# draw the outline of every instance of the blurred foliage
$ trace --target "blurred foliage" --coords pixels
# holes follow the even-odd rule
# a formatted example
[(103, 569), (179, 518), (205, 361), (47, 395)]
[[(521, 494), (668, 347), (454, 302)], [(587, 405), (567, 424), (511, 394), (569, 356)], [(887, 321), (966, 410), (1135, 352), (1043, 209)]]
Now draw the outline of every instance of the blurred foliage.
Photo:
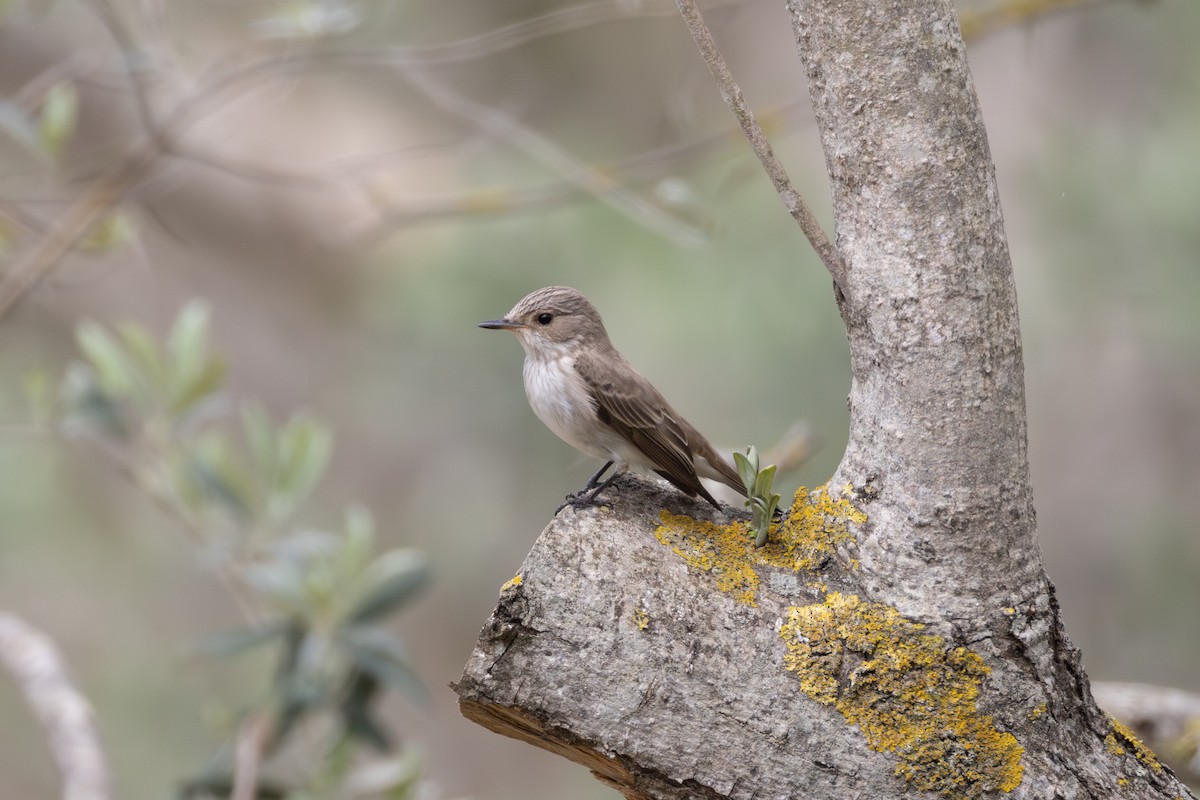
[[(261, 756), (267, 759), (290, 743), (299, 729), (321, 730), (303, 746), (325, 751), (328, 757), (312, 759), (309, 773), (262, 780), (259, 797), (411, 797), (418, 787), (411, 759), (359, 762), (355, 750), (360, 744), (385, 753), (393, 748), (392, 738), (373, 711), (382, 692), (393, 689), (415, 701), (426, 698), (402, 642), (381, 623), (416, 597), (428, 580), (427, 558), (413, 549), (393, 549), (376, 555), (374, 522), (361, 505), (347, 508), (342, 525), (332, 532), (301, 525), (296, 514), (325, 473), (333, 441), (328, 428), (302, 413), (276, 425), (259, 404), (243, 403), (234, 415), (222, 390), (227, 365), (208, 348), (209, 311), (196, 301), (182, 308), (163, 346), (141, 325), (126, 321), (111, 329), (88, 321), (78, 325), (76, 337), (82, 359), (70, 365), (52, 393), (44, 373), (31, 373), (24, 386), (33, 417), (70, 438), (91, 442), (196, 537), (196, 543), (236, 597), (251, 625), (210, 636), (198, 645), (199, 652), (226, 657), (262, 647), (276, 651), (276, 668), (260, 704), (242, 711), (243, 719), (260, 717), (271, 721)], [(218, 754), (203, 774), (182, 783), (181, 797), (226, 796), (233, 780), (232, 767)], [(362, 769), (377, 778), (364, 782)]]

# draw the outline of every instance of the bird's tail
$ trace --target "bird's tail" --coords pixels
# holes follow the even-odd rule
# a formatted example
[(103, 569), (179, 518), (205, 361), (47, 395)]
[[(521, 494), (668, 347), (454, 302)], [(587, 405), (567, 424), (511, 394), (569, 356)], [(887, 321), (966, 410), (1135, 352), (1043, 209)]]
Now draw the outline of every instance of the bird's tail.
[(718, 452), (705, 441), (701, 441), (695, 448), (695, 458), (698, 475), (718, 481), (728, 486), (743, 496), (747, 496), (747, 491), (739, 475), (727, 457)]

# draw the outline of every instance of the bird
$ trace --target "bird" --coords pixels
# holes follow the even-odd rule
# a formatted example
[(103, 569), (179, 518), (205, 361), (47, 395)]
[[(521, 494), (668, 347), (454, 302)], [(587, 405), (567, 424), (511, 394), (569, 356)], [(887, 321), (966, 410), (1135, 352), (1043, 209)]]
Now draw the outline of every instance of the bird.
[[(689, 497), (701, 497), (716, 508), (721, 507), (699, 478), (715, 479), (745, 496), (747, 491), (735, 469), (612, 345), (599, 312), (579, 290), (563, 286), (548, 286), (524, 296), (503, 318), (479, 323), (480, 328), (511, 331), (524, 349), (523, 377), (528, 401), (536, 416), (561, 439), (583, 453), (605, 462), (580, 491), (569, 495), (556, 513), (566, 506), (585, 507), (631, 467), (653, 471)], [(613, 466), (611, 477), (601, 483), (601, 478)]]

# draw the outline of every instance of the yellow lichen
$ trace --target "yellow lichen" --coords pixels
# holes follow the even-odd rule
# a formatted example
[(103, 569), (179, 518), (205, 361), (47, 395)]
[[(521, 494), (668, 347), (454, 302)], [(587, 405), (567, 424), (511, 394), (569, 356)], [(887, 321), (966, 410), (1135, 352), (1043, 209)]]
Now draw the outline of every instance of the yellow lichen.
[(1142, 742), (1131, 729), (1110, 715), (1107, 716), (1112, 726), (1112, 731), (1105, 739), (1106, 747), (1111, 754), (1122, 755), (1128, 751), (1141, 762), (1157, 773), (1162, 771), (1162, 766), (1153, 751)]
[(1026, 718), (1031, 721), (1035, 721), (1039, 719), (1047, 713), (1048, 707), (1046, 702), (1042, 702), (1029, 711)]
[[(860, 525), (866, 522), (867, 517), (843, 497), (833, 499), (826, 483), (810, 493), (803, 486), (797, 490), (787, 518), (773, 530), (765, 545), (755, 553), (761, 562), (795, 571), (816, 569), (835, 554), (837, 546), (854, 539), (849, 528), (851, 523)], [(847, 566), (853, 569), (858, 567), (857, 560), (851, 559)], [(848, 496), (853, 490), (848, 484), (843, 490)]]
[(919, 789), (956, 797), (975, 797), (994, 789), (1010, 792), (1020, 784), (1024, 772), (1020, 760), (1024, 750), (1012, 734), (997, 730), (992, 718), (976, 709), (976, 700), (989, 669), (977, 654), (964, 647), (948, 648), (942, 637), (921, 633), (923, 626), (902, 617), (894, 608), (832, 592), (823, 603), (790, 608), (780, 634), (786, 645), (785, 667), (797, 675), (802, 690), (816, 701), (833, 706), (852, 724), (859, 727), (872, 750), (893, 753), (898, 759), (895, 771)]
[[(833, 499), (826, 484), (810, 492), (804, 487), (798, 489), (788, 516), (773, 528), (765, 547), (754, 548), (754, 535), (747, 524), (739, 522), (721, 525), (663, 511), (660, 515), (662, 523), (655, 531), (656, 538), (663, 544), (670, 547), (693, 568), (711, 573), (716, 577), (718, 589), (733, 596), (736, 601), (749, 605), (756, 605), (756, 596), (760, 581), (755, 565), (782, 567), (794, 571), (815, 570), (835, 554), (838, 545), (853, 540), (849, 525), (865, 523), (866, 515), (857, 509), (845, 498)], [(857, 569), (857, 561), (850, 558), (847, 567)], [(849, 494), (853, 487), (847, 486), (844, 493)]]
[(631, 618), (638, 630), (643, 631), (648, 627), (650, 620), (649, 614), (645, 609), (637, 608), (632, 613)]
[(758, 575), (751, 566), (754, 535), (745, 523), (737, 522), (723, 526), (661, 511), (662, 525), (656, 529), (655, 536), (663, 544), (669, 547), (691, 567), (714, 574), (718, 590), (732, 595), (738, 602), (756, 606), (755, 596), (759, 583)]
[(1120, 778), (1116, 781), (1118, 786), (1123, 787), (1128, 786), (1130, 782), (1128, 778)]
[(502, 593), (510, 590), (522, 585), (523, 581), (523, 577), (519, 574), (518, 574), (501, 586), (500, 591)]

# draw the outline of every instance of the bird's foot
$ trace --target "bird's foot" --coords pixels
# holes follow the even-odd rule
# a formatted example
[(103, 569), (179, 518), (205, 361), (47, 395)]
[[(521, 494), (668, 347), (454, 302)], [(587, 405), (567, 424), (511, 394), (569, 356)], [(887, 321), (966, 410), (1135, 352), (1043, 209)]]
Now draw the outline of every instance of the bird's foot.
[(555, 512), (555, 516), (565, 507), (570, 506), (577, 510), (589, 507), (593, 505), (599, 493), (611, 485), (623, 474), (623, 470), (615, 472), (606, 481), (598, 482), (599, 476), (611, 465), (611, 461), (595, 475), (582, 490), (567, 495), (563, 503), (559, 505)]
[(617, 476), (615, 474), (612, 478), (598, 485), (587, 487), (579, 491), (567, 495), (563, 503), (559, 505), (555, 512), (555, 516), (565, 507), (570, 506), (578, 511), (595, 505), (597, 496), (614, 482)]
[(577, 510), (587, 508), (595, 504), (596, 496), (597, 492), (590, 490), (583, 490), (567, 495), (564, 501), (555, 509), (555, 516), (565, 508), (569, 506)]

